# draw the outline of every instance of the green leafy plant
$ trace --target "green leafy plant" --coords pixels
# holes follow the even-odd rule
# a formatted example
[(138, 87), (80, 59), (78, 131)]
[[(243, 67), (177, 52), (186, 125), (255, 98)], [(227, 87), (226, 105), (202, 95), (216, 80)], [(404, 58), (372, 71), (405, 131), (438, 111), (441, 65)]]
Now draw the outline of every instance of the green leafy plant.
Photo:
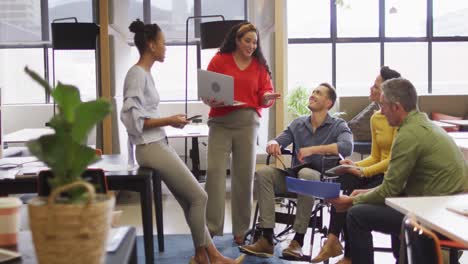
[[(306, 115), (310, 115), (310, 109), (308, 108), (309, 102), (310, 90), (302, 86), (298, 86), (293, 89), (288, 93), (287, 100), (287, 110), (290, 115), (295, 118)], [(342, 117), (346, 115), (346, 112), (331, 112), (330, 114), (334, 117), (344, 118)]]
[(309, 89), (306, 88), (302, 86), (298, 86), (293, 89), (288, 93), (287, 98), (287, 110), (290, 115), (294, 118), (296, 118), (300, 116), (309, 115), (310, 111), (308, 107), (309, 103), (309, 99), (310, 93)]
[[(88, 165), (94, 162), (99, 158), (96, 154), (95, 149), (88, 147), (86, 143), (88, 135), (92, 128), (106, 116), (110, 113), (111, 109), (110, 103), (102, 99), (86, 102), (81, 101), (79, 90), (73, 86), (60, 83), (53, 89), (49, 84), (36, 73), (26, 67), (25, 71), (28, 75), (42, 86), (53, 98), (59, 110), (57, 114), (52, 117), (49, 123), (50, 127), (54, 129), (55, 133), (50, 135), (44, 135), (37, 139), (28, 142), (27, 146), (31, 153), (46, 164), (51, 170), (54, 176), (49, 182), (53, 190), (54, 189), (81, 179), (81, 175), (86, 169)], [(71, 201), (76, 201), (80, 199), (84, 190), (74, 190), (69, 193)]]

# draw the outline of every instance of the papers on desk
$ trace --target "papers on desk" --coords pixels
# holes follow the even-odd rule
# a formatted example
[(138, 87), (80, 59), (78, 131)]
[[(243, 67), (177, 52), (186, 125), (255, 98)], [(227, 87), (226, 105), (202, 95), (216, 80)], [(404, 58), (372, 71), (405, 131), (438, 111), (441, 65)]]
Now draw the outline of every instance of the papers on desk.
[(35, 157), (6, 157), (8, 158), (4, 158), (0, 159), (0, 169), (6, 169), (17, 168), (37, 161), (39, 160)]
[(341, 175), (345, 173), (341, 172), (342, 169), (351, 168), (357, 168), (356, 166), (343, 164), (344, 165), (339, 165), (330, 169), (325, 172), (326, 174), (337, 175)]
[(13, 179), (19, 177), (19, 178), (24, 177), (33, 177), (37, 175), (39, 171), (47, 169), (44, 163), (39, 161), (34, 157), (12, 157), (0, 159), (0, 179)]
[(286, 177), (286, 183), (288, 191), (300, 194), (305, 195), (316, 197), (324, 199), (335, 198), (339, 196), (340, 190), (340, 184), (338, 183), (327, 182), (298, 179), (290, 177)]
[(106, 248), (106, 252), (115, 252), (125, 237), (125, 236), (130, 229), (130, 227), (128, 226), (122, 226), (124, 227), (111, 228), (109, 231)]

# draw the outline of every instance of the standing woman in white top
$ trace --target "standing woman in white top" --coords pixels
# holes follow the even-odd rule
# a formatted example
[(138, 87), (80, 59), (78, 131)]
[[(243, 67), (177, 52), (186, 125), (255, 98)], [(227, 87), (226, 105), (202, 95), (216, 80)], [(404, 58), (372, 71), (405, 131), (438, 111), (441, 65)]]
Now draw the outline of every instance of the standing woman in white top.
[(138, 19), (132, 23), (129, 28), (131, 32), (135, 33), (134, 42), (140, 54), (139, 61), (131, 67), (126, 76), (124, 86), (124, 101), (121, 113), (121, 119), (127, 129), (130, 143), (136, 146), (136, 159), (140, 166), (149, 167), (154, 169), (161, 174), (162, 179), (181, 206), (184, 211), (186, 220), (190, 228), (195, 249), (195, 256), (190, 259), (190, 264), (205, 263), (242, 263), (243, 255), (235, 260), (223, 256), (216, 248), (212, 241), (206, 226), (205, 217), (207, 194), (199, 184), (174, 149), (169, 146), (163, 126), (182, 128), (189, 123), (183, 113), (167, 117), (160, 117), (158, 107), (160, 100), (151, 72), (151, 68), (156, 61), (163, 62), (165, 55), (165, 36), (157, 24), (145, 24)]

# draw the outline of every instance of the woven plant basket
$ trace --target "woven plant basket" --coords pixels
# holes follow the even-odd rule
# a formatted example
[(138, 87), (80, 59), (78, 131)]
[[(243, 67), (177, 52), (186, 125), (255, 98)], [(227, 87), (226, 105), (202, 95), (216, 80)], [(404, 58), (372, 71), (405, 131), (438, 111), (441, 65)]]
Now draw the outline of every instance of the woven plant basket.
[[(106, 241), (109, 228), (110, 228), (111, 216), (115, 201), (114, 196), (101, 194), (96, 195), (94, 188), (91, 184), (83, 181), (78, 181), (55, 189), (48, 198), (38, 197), (33, 198), (28, 202), (29, 220), (38, 263), (43, 264), (56, 264), (60, 263), (75, 264), (81, 263), (88, 264), (100, 264), (104, 262)], [(76, 204), (71, 204), (57, 203), (56, 201), (59, 194), (78, 186), (84, 186), (89, 194), (89, 199), (86, 203)]]

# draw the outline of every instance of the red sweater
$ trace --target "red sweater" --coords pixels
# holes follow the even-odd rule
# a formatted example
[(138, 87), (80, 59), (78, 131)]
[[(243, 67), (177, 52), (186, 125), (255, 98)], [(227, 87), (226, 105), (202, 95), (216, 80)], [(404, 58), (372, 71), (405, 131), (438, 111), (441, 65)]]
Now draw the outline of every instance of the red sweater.
[(264, 66), (260, 64), (255, 57), (245, 70), (240, 70), (234, 60), (232, 53), (220, 53), (218, 52), (212, 59), (209, 64), (207, 70), (233, 76), (234, 80), (234, 100), (246, 103), (246, 104), (238, 106), (231, 106), (211, 108), (209, 115), (211, 117), (223, 116), (235, 110), (242, 108), (254, 108), (259, 116), (261, 116), (261, 108), (265, 108), (270, 107), (273, 103), (273, 101), (263, 107), (262, 102), (262, 98), (265, 93), (273, 91), (272, 83), (269, 75)]

